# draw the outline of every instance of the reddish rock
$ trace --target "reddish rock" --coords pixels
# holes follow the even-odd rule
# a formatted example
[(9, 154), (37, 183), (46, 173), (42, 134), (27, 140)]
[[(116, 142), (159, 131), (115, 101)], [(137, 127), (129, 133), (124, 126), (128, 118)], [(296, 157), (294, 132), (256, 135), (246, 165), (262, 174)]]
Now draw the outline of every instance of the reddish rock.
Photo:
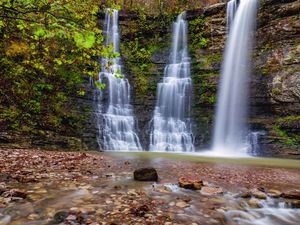
[(186, 189), (199, 190), (204, 186), (203, 181), (199, 179), (193, 179), (184, 177), (180, 177), (182, 178), (179, 178), (179, 186)]
[(219, 187), (203, 187), (201, 190), (201, 194), (206, 195), (212, 195), (221, 194), (223, 193), (223, 189)]

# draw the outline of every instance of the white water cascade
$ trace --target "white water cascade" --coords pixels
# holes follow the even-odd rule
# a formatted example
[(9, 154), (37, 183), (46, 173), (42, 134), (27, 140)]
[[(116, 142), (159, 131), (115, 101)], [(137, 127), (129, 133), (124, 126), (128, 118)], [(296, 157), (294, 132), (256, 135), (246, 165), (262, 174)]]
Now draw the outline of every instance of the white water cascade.
[[(247, 117), (248, 97), (248, 80), (251, 61), (250, 58), (253, 40), (252, 34), (254, 30), (258, 5), (258, 0), (240, 0), (239, 6), (238, 6), (233, 19), (230, 23), (229, 36), (227, 40), (221, 79), (218, 96), (217, 112), (214, 130), (213, 145), (213, 153), (219, 155), (241, 155), (247, 153), (248, 145), (246, 141), (247, 131), (246, 121)], [(232, 0), (229, 4), (233, 4), (237, 0)], [(234, 13), (230, 11), (232, 19)], [(230, 6), (229, 9), (234, 8)]]
[(234, 18), (239, 2), (239, 0), (232, 0), (228, 2), (227, 5), (226, 14), (227, 12), (227, 28), (229, 29), (232, 22)]
[(173, 25), (173, 31), (172, 50), (170, 56), (170, 63), (165, 68), (163, 81), (158, 84), (157, 97), (157, 103), (155, 108), (153, 120), (151, 121), (152, 125), (152, 128), (150, 136), (150, 151), (172, 151), (183, 152), (194, 151), (193, 136), (191, 129), (191, 125), (189, 115), (190, 103), (192, 84), (190, 76), (190, 59), (188, 54), (187, 35), (187, 22), (185, 19), (185, 13), (183, 13), (178, 16), (176, 21)]
[[(103, 109), (101, 102), (98, 106), (100, 113), (98, 117), (98, 124), (100, 135), (97, 139), (100, 144), (103, 140), (103, 146), (104, 150), (114, 150), (127, 151), (131, 150), (136, 151), (142, 149), (137, 135), (135, 132), (135, 121), (133, 116), (132, 107), (130, 103), (130, 86), (128, 80), (124, 77), (119, 76), (122, 72), (121, 60), (120, 56), (115, 58), (102, 58), (101, 62), (102, 68), (99, 77), (99, 82), (108, 84), (106, 86), (108, 97), (108, 104), (107, 109)], [(119, 53), (119, 45), (120, 39), (118, 21), (118, 10), (108, 9), (106, 11), (103, 33), (105, 37), (105, 46), (107, 47), (112, 44), (114, 53)], [(104, 95), (103, 91), (99, 91), (99, 95)]]

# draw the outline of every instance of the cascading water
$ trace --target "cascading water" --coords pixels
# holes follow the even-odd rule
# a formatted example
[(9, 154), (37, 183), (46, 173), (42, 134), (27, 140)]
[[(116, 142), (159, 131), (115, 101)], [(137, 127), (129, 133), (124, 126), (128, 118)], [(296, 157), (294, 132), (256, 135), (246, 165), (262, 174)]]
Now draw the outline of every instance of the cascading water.
[(259, 202), (260, 208), (254, 208), (250, 206), (246, 206), (246, 210), (229, 210), (225, 213), (225, 217), (229, 224), (238, 225), (284, 225), (292, 225), (299, 224), (300, 218), (300, 208), (293, 208), (293, 204), (286, 202), (282, 202), (281, 198), (274, 199), (268, 198), (265, 200)]
[(227, 28), (229, 29), (232, 22), (234, 18), (239, 2), (239, 0), (232, 0), (227, 3), (227, 10), (226, 8), (227, 14)]
[[(101, 63), (102, 67), (99, 78), (99, 83), (107, 82), (108, 102), (107, 110), (104, 110), (102, 104), (98, 104), (98, 111), (103, 112), (98, 117), (98, 124), (100, 134), (98, 138), (99, 143), (103, 142), (103, 146), (105, 150), (141, 150), (141, 146), (137, 135), (135, 132), (135, 121), (132, 114), (132, 107), (130, 104), (130, 86), (128, 80), (124, 77), (120, 77), (122, 69), (120, 56), (113, 58), (102, 58)], [(118, 15), (118, 10), (107, 9), (106, 12), (103, 32), (105, 36), (105, 45), (107, 48), (111, 44), (113, 47), (113, 53), (119, 53), (119, 38)], [(103, 91), (99, 91), (99, 95), (103, 95)]]
[(249, 133), (247, 137), (247, 142), (251, 150), (250, 152), (252, 156), (258, 156), (261, 150), (260, 141), (261, 137), (265, 135), (265, 132), (261, 131), (253, 131)]
[[(250, 59), (252, 44), (252, 33), (255, 27), (255, 21), (258, 5), (258, 0), (240, 0), (239, 6), (237, 8), (233, 21), (230, 22), (229, 36), (226, 45), (222, 75), (220, 83), (220, 90), (218, 94), (218, 99), (217, 112), (214, 130), (213, 147), (213, 152), (219, 155), (234, 155), (246, 153), (248, 144), (246, 142), (247, 131), (246, 124), (248, 100), (248, 83)], [(228, 12), (231, 13), (229, 20), (233, 17), (234, 12), (230, 11)], [(229, 4), (237, 5), (233, 0)], [(235, 8), (230, 6), (229, 8)]]
[(154, 116), (152, 122), (152, 130), (150, 136), (150, 151), (194, 151), (193, 137), (190, 120), (188, 116), (190, 105), (190, 101), (192, 84), (190, 76), (190, 59), (188, 55), (187, 34), (187, 23), (185, 19), (185, 13), (183, 13), (178, 16), (176, 21), (173, 25), (173, 30), (172, 51), (170, 55), (170, 63), (165, 68), (163, 82), (158, 84), (158, 90), (157, 94), (158, 98), (154, 113)]

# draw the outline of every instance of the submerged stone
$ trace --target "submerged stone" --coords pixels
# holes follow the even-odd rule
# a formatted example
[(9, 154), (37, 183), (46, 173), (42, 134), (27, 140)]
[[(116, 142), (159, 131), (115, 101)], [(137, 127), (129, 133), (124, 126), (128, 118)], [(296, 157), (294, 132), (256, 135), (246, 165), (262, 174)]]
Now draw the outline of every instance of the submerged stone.
[(267, 195), (263, 192), (257, 189), (255, 189), (251, 191), (252, 195), (253, 196), (259, 199), (266, 199), (267, 197)]
[(58, 224), (64, 222), (65, 220), (68, 216), (69, 215), (68, 212), (64, 211), (61, 211), (57, 212), (54, 216), (52, 223), (54, 224)]
[(277, 190), (271, 189), (267, 191), (267, 193), (270, 197), (277, 198), (281, 197), (282, 194), (283, 193)]
[(157, 172), (154, 168), (150, 167), (148, 168), (141, 168), (134, 171), (134, 180), (141, 181), (156, 181), (158, 180), (158, 176)]
[(186, 202), (182, 201), (180, 201), (176, 203), (176, 206), (180, 208), (185, 208), (189, 206)]
[(300, 200), (300, 190), (290, 190), (292, 191), (285, 192), (281, 195), (285, 198), (291, 199), (295, 199)]
[(257, 199), (252, 198), (252, 200), (251, 198), (248, 202), (249, 207), (254, 208), (261, 208), (262, 206), (261, 202)]
[(221, 194), (223, 193), (223, 189), (219, 187), (203, 187), (201, 190), (201, 194), (206, 195), (212, 195)]
[(16, 197), (21, 198), (23, 199), (27, 197), (27, 195), (24, 191), (17, 189), (12, 189), (8, 191), (7, 191), (3, 193), (2, 192), (2, 197)]
[(294, 200), (290, 203), (292, 208), (298, 208), (296, 209), (300, 208), (300, 200)]

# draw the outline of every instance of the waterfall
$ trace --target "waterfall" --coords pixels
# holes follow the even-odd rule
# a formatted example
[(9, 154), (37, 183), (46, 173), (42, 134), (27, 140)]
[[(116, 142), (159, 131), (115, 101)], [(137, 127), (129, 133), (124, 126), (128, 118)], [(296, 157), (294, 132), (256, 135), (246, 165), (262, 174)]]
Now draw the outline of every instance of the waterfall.
[(227, 4), (227, 29), (229, 29), (232, 22), (234, 18), (239, 2), (239, 0), (230, 0)]
[(251, 155), (255, 156), (259, 155), (260, 149), (261, 151), (260, 141), (261, 137), (265, 135), (265, 132), (261, 131), (253, 131), (249, 133), (247, 137), (247, 142), (249, 146), (249, 149), (251, 149)]
[[(101, 101), (98, 105), (98, 111), (101, 112), (98, 116), (98, 124), (99, 132), (98, 143), (103, 143), (103, 148), (106, 150), (141, 150), (141, 146), (137, 135), (135, 132), (135, 121), (133, 116), (132, 107), (130, 103), (130, 86), (128, 81), (122, 73), (121, 59), (120, 57), (108, 58), (103, 57), (101, 61), (102, 68), (99, 77), (99, 82), (108, 84), (106, 86), (108, 97), (108, 105), (105, 110)], [(113, 53), (120, 53), (119, 48), (120, 38), (118, 22), (118, 10), (108, 9), (106, 11), (103, 33), (105, 37), (105, 47), (112, 45), (113, 49)], [(103, 91), (99, 90), (99, 94), (103, 99)]]
[(187, 35), (187, 22), (185, 19), (185, 13), (183, 13), (178, 16), (176, 21), (173, 25), (173, 33), (172, 48), (170, 56), (170, 63), (165, 68), (163, 81), (158, 84), (157, 96), (157, 102), (154, 113), (154, 116), (151, 122), (152, 128), (150, 136), (150, 151), (193, 151), (194, 149), (190, 118), (188, 116), (190, 108), (190, 103), (192, 83), (190, 76), (190, 59), (188, 54)]
[[(217, 112), (214, 130), (213, 145), (213, 151), (223, 155), (227, 155), (231, 153), (235, 154), (242, 153), (247, 151), (247, 145), (246, 141), (247, 131), (246, 121), (247, 117), (248, 97), (248, 82), (250, 66), (250, 57), (252, 45), (252, 33), (255, 27), (255, 21), (258, 5), (258, 0), (240, 0), (240, 2), (235, 13), (233, 21), (230, 23), (229, 36), (227, 40), (225, 52), (224, 56), (224, 60), (218, 96)], [(230, 9), (229, 13), (234, 14), (231, 10), (234, 7), (230, 6), (229, 9)], [(237, 4), (232, 1), (228, 4)]]

